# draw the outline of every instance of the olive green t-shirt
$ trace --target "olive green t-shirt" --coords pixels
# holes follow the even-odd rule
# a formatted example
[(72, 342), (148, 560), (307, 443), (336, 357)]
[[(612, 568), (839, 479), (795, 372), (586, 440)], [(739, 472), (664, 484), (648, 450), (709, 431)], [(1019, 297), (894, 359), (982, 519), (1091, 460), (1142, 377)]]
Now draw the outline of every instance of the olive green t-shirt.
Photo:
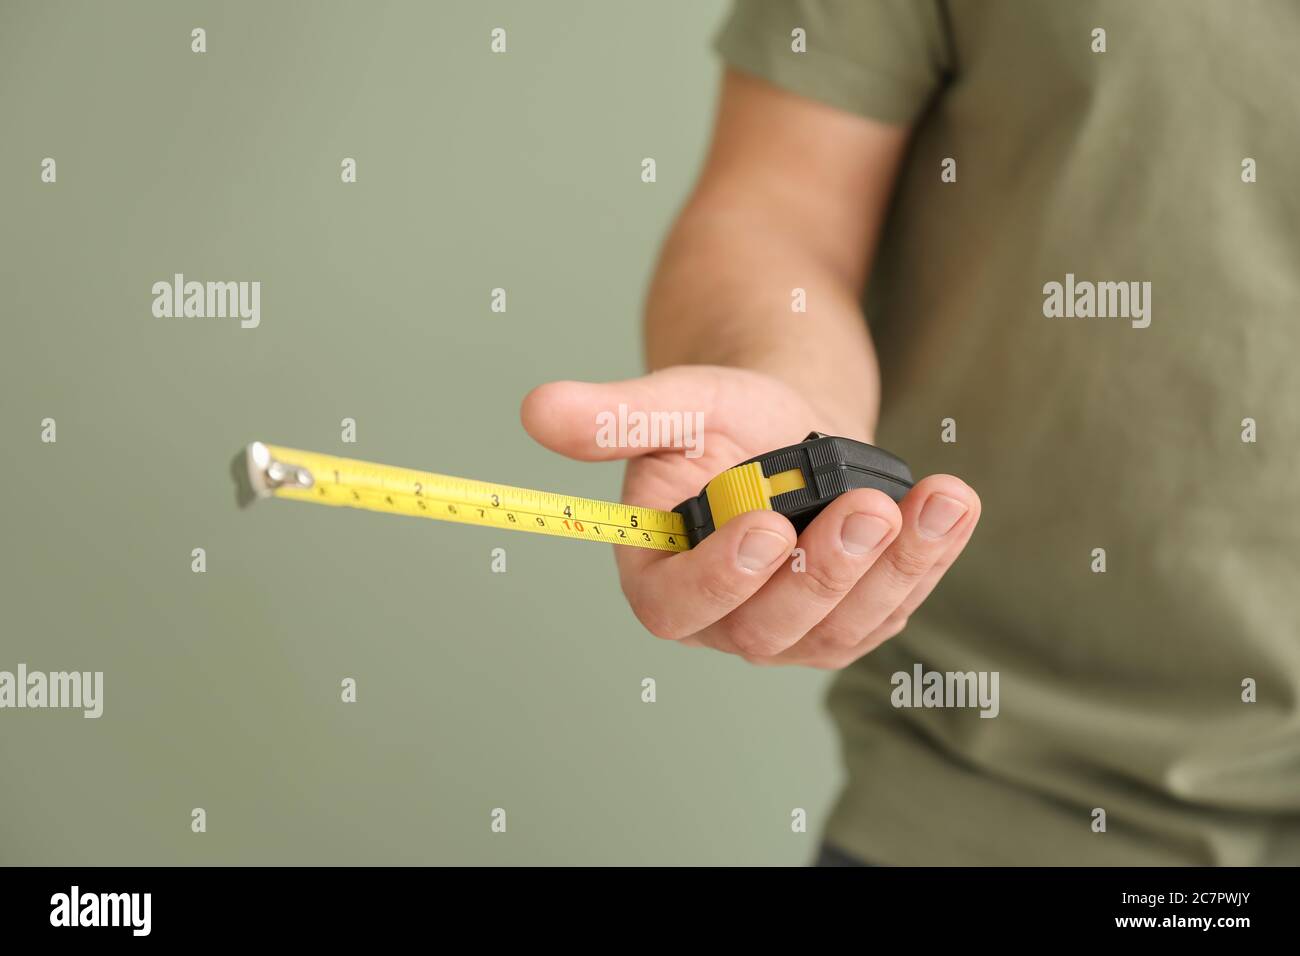
[[(865, 299), (884, 381), (878, 443), (906, 458), (918, 475), (942, 471), (964, 477), (983, 498), (982, 522), (966, 551), (903, 633), (840, 674), (829, 704), (841, 734), (848, 781), (827, 825), (827, 839), (867, 861), (889, 864), (1300, 864), (1300, 78), (1300, 4), (1278, 0), (1103, 0), (1070, 3), (1004, 0), (740, 0), (716, 43), (727, 64), (798, 94), (882, 121), (915, 127)], [(916, 675), (998, 673), (996, 717), (936, 691), (930, 705), (895, 674)]]

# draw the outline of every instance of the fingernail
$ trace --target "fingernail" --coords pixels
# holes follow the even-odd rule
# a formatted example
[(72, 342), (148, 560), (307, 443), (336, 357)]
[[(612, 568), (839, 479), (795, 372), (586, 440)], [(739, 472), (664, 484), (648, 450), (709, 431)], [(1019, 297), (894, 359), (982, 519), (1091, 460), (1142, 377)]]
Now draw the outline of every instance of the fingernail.
[(922, 536), (930, 538), (939, 538), (948, 533), (967, 512), (968, 507), (960, 501), (942, 494), (934, 494), (926, 502), (918, 518), (918, 528)]
[(889, 531), (890, 526), (879, 517), (863, 513), (853, 513), (845, 519), (841, 531), (842, 545), (845, 551), (851, 554), (863, 554), (874, 550)]
[(790, 551), (790, 547), (785, 538), (777, 533), (762, 529), (754, 529), (746, 533), (740, 545), (738, 556), (740, 565), (747, 570), (759, 570), (767, 567)]

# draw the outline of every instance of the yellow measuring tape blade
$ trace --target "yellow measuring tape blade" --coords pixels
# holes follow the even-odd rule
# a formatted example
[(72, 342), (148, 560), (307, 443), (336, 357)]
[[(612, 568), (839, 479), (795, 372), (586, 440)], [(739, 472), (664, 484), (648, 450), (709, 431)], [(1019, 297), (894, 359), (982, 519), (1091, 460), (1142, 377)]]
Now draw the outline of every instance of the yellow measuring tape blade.
[(690, 548), (683, 517), (675, 512), (540, 491), (338, 457), (257, 442), (246, 451), (250, 479), (257, 494), (320, 504), (420, 517), (666, 551), (684, 551)]

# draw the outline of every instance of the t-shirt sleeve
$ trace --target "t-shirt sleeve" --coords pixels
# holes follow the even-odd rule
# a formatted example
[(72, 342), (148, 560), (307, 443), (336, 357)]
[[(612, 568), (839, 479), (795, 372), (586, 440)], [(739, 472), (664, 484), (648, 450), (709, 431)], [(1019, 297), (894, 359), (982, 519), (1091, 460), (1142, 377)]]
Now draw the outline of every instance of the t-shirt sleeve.
[[(856, 114), (897, 125), (911, 124), (938, 90), (951, 68), (950, 47), (941, 0), (733, 0), (733, 8), (713, 44), (727, 65), (792, 92)], [(803, 30), (804, 51), (799, 53), (797, 28)]]

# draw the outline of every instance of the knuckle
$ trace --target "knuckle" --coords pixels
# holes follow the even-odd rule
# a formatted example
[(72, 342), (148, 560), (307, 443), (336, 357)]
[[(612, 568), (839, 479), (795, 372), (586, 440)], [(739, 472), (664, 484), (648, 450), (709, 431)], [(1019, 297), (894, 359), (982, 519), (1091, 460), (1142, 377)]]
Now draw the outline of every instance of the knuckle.
[(818, 564), (810, 566), (798, 576), (805, 589), (817, 600), (827, 603), (838, 603), (856, 584), (860, 576), (849, 568), (833, 564)]
[(740, 604), (747, 595), (747, 589), (732, 576), (714, 571), (704, 574), (697, 582), (697, 589), (711, 605), (720, 608), (732, 608)]
[(933, 564), (933, 559), (922, 552), (906, 548), (892, 549), (886, 553), (885, 564), (889, 574), (900, 582), (906, 583), (912, 582), (926, 572)]
[(777, 636), (760, 627), (756, 627), (750, 622), (744, 622), (727, 617), (722, 621), (721, 627), (728, 638), (747, 660), (751, 657), (759, 659), (768, 658), (780, 652), (784, 647)]
[(867, 636), (862, 628), (854, 626), (846, 619), (838, 619), (832, 620), (828, 618), (821, 623), (815, 630), (818, 643), (831, 650), (855, 647)]

